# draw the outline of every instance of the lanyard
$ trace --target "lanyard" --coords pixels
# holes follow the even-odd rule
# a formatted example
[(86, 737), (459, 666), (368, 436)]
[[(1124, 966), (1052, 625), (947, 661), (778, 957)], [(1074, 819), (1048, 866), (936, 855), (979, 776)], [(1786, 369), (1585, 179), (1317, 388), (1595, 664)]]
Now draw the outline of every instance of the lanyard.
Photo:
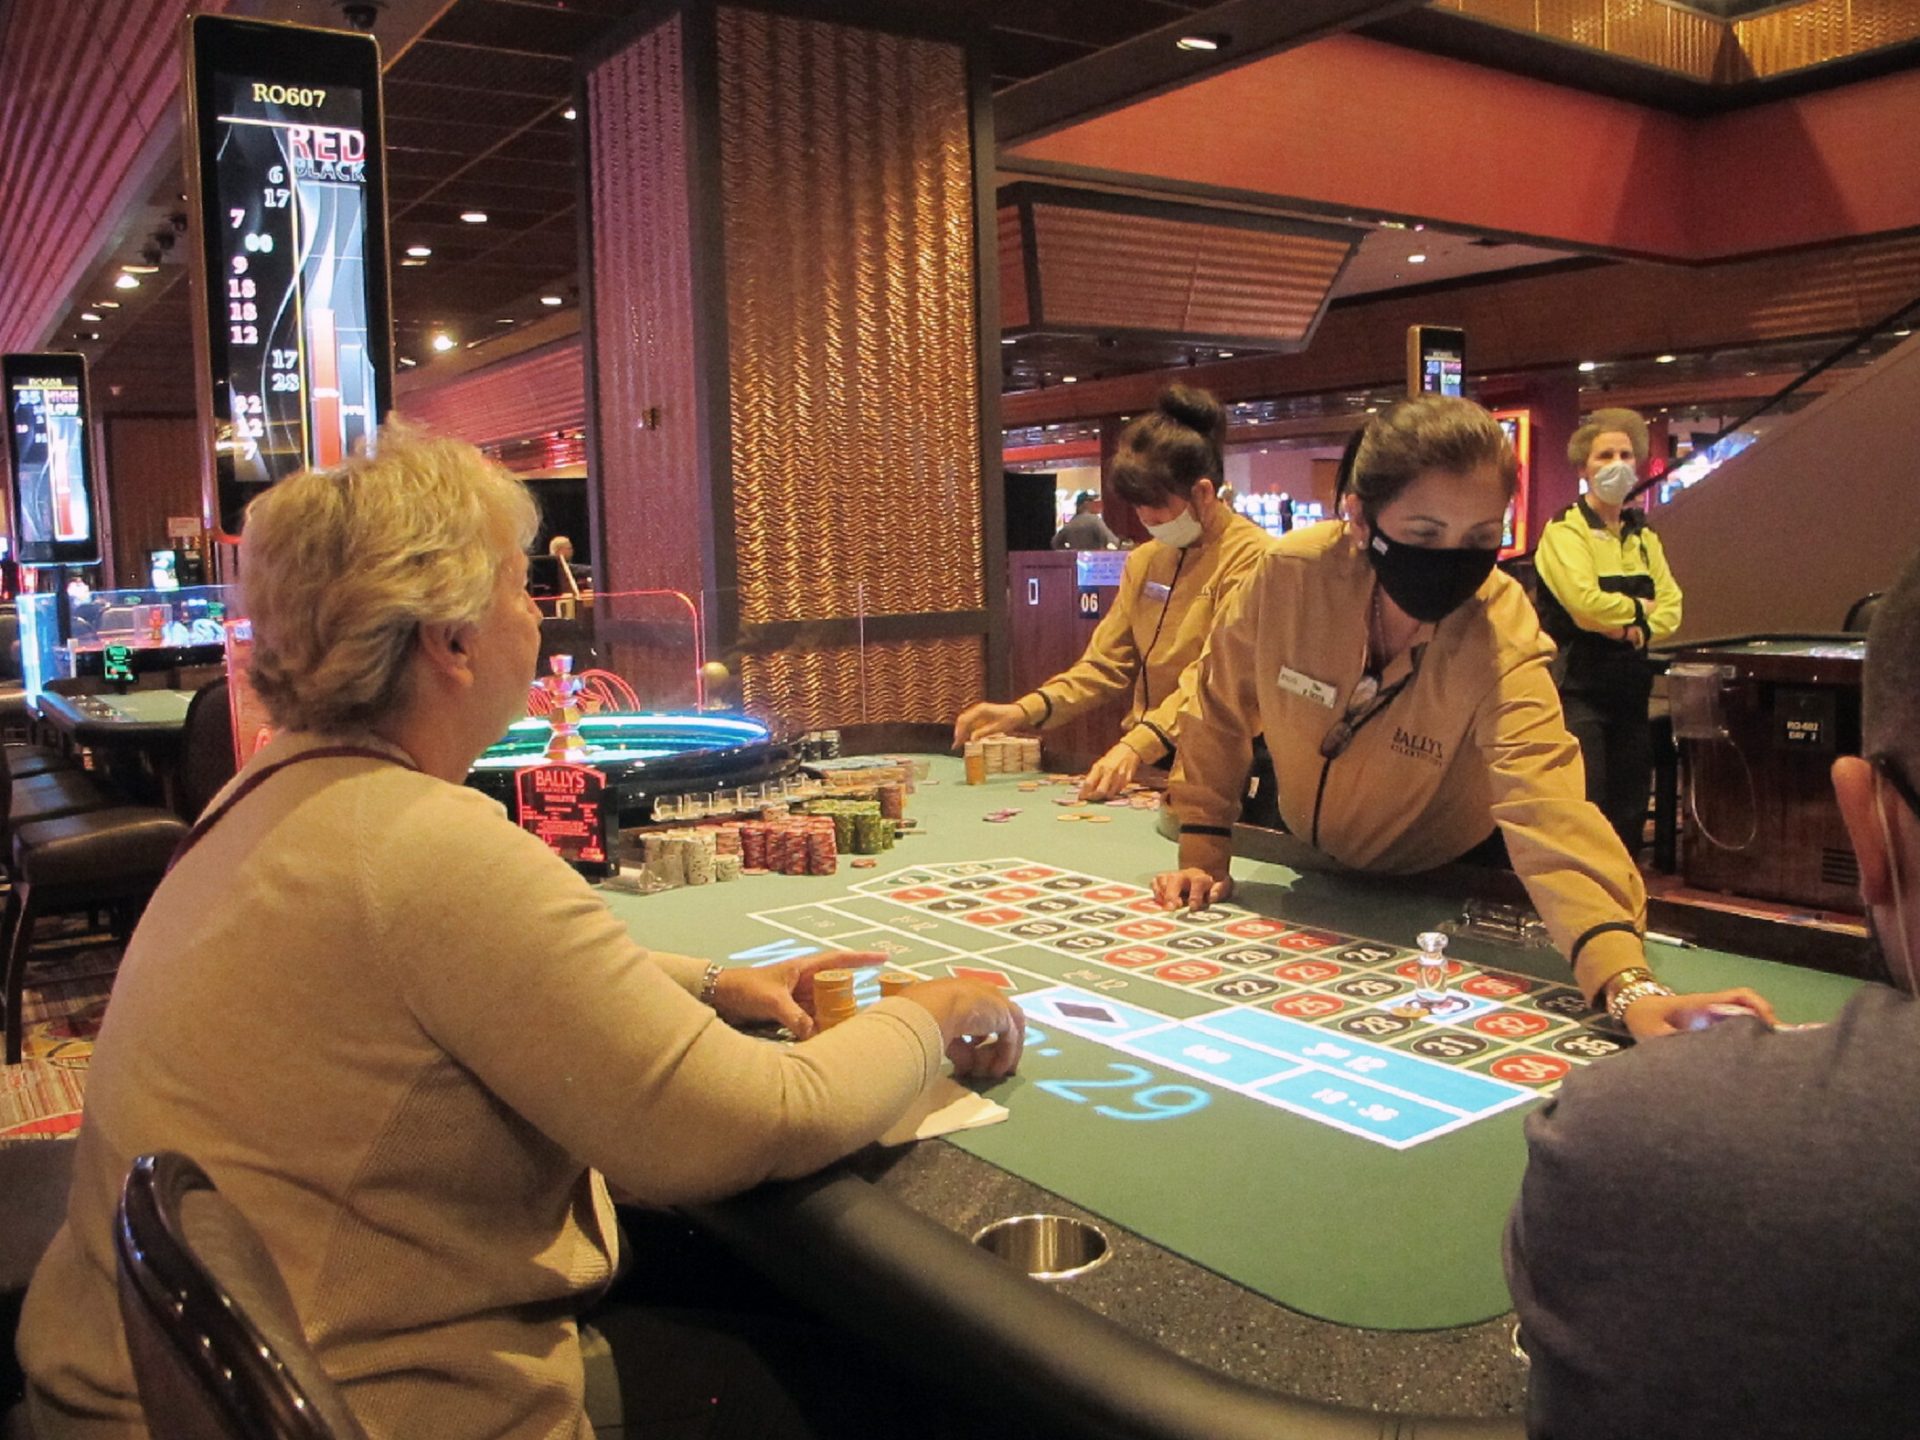
[(255, 772), (218, 806), (205, 812), (182, 839), (167, 865), (168, 874), (232, 808), (273, 776), (294, 765), (311, 760), (343, 758), (367, 758), (400, 765), (409, 770), (419, 769), (411, 761), (398, 758), (389, 752), (358, 745), (337, 745), (317, 748), (268, 765)]

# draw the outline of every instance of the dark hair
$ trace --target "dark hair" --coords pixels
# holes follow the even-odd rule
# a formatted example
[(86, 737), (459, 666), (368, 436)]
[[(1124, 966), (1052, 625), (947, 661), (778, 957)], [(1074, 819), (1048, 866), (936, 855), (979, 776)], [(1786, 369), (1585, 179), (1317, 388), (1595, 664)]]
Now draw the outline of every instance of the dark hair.
[(1112, 487), (1131, 504), (1158, 506), (1174, 498), (1186, 499), (1197, 482), (1205, 478), (1220, 484), (1224, 474), (1223, 450), (1227, 417), (1219, 401), (1206, 391), (1174, 384), (1162, 393), (1154, 410), (1137, 417), (1120, 433), (1111, 470)]
[(1517, 492), (1518, 465), (1511, 444), (1498, 422), (1480, 405), (1460, 397), (1425, 395), (1397, 403), (1368, 423), (1361, 435), (1349, 487), (1371, 513), (1390, 503), (1420, 475), (1432, 470), (1464, 475), (1486, 464), (1495, 465), (1509, 499)]
[(1353, 431), (1346, 442), (1336, 469), (1334, 497), (1334, 507), (1337, 512), (1342, 502), (1352, 488), (1354, 470), (1359, 450), (1368, 426), (1362, 424)]

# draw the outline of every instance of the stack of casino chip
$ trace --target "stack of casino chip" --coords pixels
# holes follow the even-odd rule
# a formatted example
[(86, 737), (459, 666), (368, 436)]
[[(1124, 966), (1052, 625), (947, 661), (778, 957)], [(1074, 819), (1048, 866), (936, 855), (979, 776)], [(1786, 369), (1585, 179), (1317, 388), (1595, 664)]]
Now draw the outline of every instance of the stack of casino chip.
[(714, 879), (719, 882), (729, 882), (740, 878), (743, 868), (743, 857), (738, 852), (716, 854), (714, 862)]
[(904, 782), (895, 781), (882, 783), (877, 788), (877, 799), (880, 813), (883, 817), (897, 822), (905, 817), (905, 806), (906, 786)]
[(884, 999), (900, 994), (907, 988), (920, 982), (920, 977), (909, 972), (888, 970), (880, 972), (878, 979), (881, 996)]
[(677, 837), (677, 844), (683, 848), (685, 880), (688, 885), (703, 885), (715, 883), (715, 849), (711, 833), (697, 831)]
[(739, 827), (741, 841), (743, 865), (744, 869), (763, 870), (771, 868), (768, 858), (768, 836), (770, 828), (767, 823), (759, 821), (749, 821)]
[(855, 975), (852, 970), (830, 968), (815, 972), (813, 976), (814, 1013), (818, 1029), (823, 1031), (854, 1016), (858, 1012), (854, 992)]
[(829, 817), (819, 817), (804, 831), (806, 842), (806, 873), (815, 876), (832, 876), (838, 871), (838, 845), (834, 823)]

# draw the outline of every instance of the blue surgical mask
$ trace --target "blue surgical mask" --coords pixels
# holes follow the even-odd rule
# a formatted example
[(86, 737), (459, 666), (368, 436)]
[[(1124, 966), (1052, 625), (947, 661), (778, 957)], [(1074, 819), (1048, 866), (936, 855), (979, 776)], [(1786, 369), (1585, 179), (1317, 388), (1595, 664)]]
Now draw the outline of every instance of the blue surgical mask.
[(1633, 465), (1624, 461), (1614, 461), (1602, 467), (1589, 482), (1589, 488), (1601, 501), (1610, 506), (1622, 505), (1637, 482), (1637, 473)]

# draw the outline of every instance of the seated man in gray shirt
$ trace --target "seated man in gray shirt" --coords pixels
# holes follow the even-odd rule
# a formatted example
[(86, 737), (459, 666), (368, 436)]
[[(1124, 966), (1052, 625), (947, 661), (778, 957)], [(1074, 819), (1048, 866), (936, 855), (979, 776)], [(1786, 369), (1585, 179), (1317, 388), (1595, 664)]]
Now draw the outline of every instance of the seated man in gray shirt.
[(1531, 1365), (1528, 1428), (1533, 1437), (1740, 1437), (1910, 1435), (1920, 1423), (1920, 1011), (1914, 999), (1920, 942), (1920, 563), (1912, 564), (1881, 606), (1868, 637), (1861, 756), (1836, 760), (1832, 781), (1860, 868), (1862, 893), (1891, 983), (1863, 986), (1829, 1027), (1772, 1031), (1757, 1019), (1732, 1019), (1703, 1034), (1656, 1040), (1573, 1077), (1527, 1124), (1530, 1164), (1507, 1232), (1507, 1271)]

